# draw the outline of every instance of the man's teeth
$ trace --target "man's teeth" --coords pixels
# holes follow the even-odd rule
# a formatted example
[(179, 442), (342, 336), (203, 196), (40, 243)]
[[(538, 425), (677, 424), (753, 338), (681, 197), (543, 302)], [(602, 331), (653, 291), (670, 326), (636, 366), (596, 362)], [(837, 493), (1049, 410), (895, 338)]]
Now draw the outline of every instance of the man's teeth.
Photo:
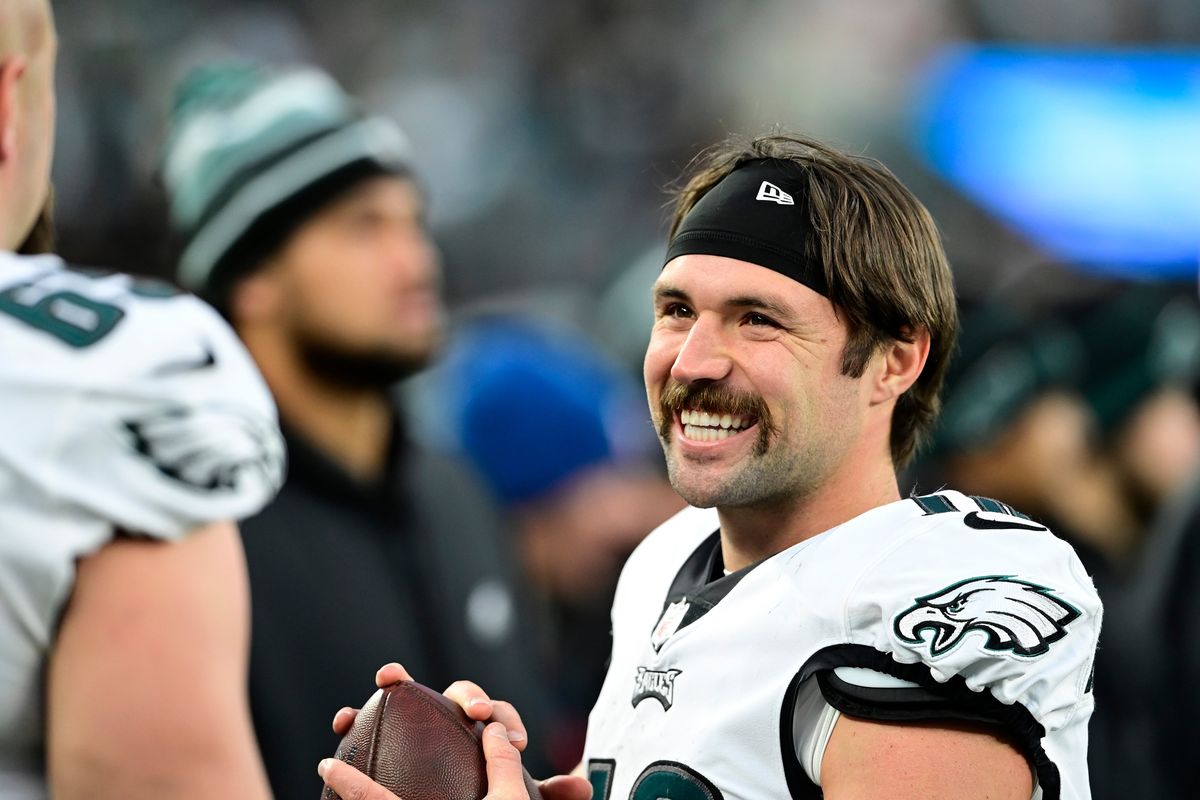
[(727, 414), (711, 413), (699, 410), (685, 410), (680, 413), (684, 434), (687, 438), (698, 441), (718, 441), (734, 435), (742, 429), (751, 425), (753, 420), (744, 417)]

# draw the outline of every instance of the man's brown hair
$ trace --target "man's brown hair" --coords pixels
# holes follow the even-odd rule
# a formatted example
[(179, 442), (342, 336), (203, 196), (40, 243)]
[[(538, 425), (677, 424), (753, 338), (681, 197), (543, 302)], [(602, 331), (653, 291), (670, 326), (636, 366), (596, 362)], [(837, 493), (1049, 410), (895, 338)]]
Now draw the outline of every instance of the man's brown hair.
[(931, 341), (927, 362), (916, 382), (899, 398), (893, 416), (890, 438), (891, 454), (897, 469), (907, 464), (930, 431), (940, 408), (939, 394), (957, 333), (958, 317), (951, 272), (936, 225), (926, 208), (887, 168), (874, 159), (851, 155), (798, 134), (773, 134), (749, 141), (729, 140), (698, 156), (684, 185), (677, 191), (671, 234), (673, 238), (684, 218), (702, 197), (740, 164), (750, 160), (768, 158), (790, 162), (802, 168), (803, 204), (810, 218), (804, 249), (823, 268), (830, 301), (848, 325), (849, 337), (842, 358), (841, 372), (851, 377), (861, 377), (871, 356), (891, 340), (911, 341), (914, 330), (928, 329)]

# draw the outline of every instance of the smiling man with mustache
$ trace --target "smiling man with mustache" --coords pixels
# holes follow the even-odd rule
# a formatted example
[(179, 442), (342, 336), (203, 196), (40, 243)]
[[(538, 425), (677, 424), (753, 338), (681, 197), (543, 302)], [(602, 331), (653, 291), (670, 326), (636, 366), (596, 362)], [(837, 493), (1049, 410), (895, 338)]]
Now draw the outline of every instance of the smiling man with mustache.
[(937, 418), (938, 395), (955, 340), (957, 319), (952, 278), (933, 219), (885, 167), (800, 136), (776, 135), (719, 147), (702, 158), (680, 194), (665, 264), (653, 290), (656, 317), (643, 368), (649, 404), (674, 488), (692, 505), (651, 534), (626, 563), (613, 605), (613, 651), (607, 678), (589, 721), (584, 766), (596, 800), (720, 799), (769, 797), (913, 800), (1081, 800), (1090, 796), (1086, 763), (1087, 725), (1094, 705), (1090, 679), (1101, 619), (1100, 598), (1070, 547), (1002, 502), (949, 491), (903, 498), (897, 477)]
[[(651, 535), (626, 566), (614, 606), (614, 652), (608, 679), (592, 716), (585, 762), (594, 787), (608, 798), (702, 787), (707, 795), (855, 798), (1087, 798), (1086, 725), (1093, 704), (1088, 683), (1100, 618), (1099, 598), (1069, 547), (1001, 502), (952, 492), (902, 499), (897, 477), (937, 418), (938, 395), (958, 328), (951, 273), (930, 214), (883, 166), (798, 136), (779, 135), (711, 150), (680, 193), (666, 263), (654, 288), (656, 318), (643, 369), (649, 402), (673, 486), (692, 506)], [(967, 617), (958, 612), (978, 605), (986, 586), (990, 613)], [(670, 686), (657, 696), (645, 686)]]

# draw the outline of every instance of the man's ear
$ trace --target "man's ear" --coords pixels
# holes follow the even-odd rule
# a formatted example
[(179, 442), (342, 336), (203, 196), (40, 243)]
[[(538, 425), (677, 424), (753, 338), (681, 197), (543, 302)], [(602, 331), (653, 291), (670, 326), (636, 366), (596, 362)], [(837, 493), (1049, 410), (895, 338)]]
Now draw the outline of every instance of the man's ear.
[(931, 338), (927, 329), (922, 327), (914, 330), (906, 328), (903, 332), (911, 341), (896, 339), (887, 343), (881, 352), (882, 361), (876, 375), (871, 397), (872, 404), (883, 403), (898, 398), (914, 384), (922, 372), (929, 354)]
[(11, 55), (0, 61), (0, 162), (13, 159), (16, 154), (18, 118), (20, 113), (18, 100), (20, 80), (26, 71), (27, 61), (23, 55)]
[(236, 281), (230, 291), (228, 301), (230, 316), (235, 327), (239, 328), (263, 323), (270, 324), (274, 323), (283, 306), (284, 294), (281, 277), (270, 263), (256, 269), (249, 275)]

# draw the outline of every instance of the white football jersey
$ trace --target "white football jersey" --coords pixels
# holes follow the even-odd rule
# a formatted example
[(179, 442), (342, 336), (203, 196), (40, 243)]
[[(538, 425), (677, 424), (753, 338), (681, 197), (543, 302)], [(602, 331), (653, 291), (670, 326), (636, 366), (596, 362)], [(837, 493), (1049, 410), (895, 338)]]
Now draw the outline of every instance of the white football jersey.
[[(808, 689), (818, 685), (829, 708), (866, 718), (988, 720), (1004, 726), (1023, 747), (1038, 776), (1034, 798), (1084, 800), (1090, 796), (1086, 765), (1087, 725), (1093, 706), (1090, 682), (1102, 609), (1091, 580), (1068, 545), (1001, 503), (946, 491), (881, 506), (745, 569), (721, 578), (717, 513), (688, 508), (653, 532), (631, 556), (622, 574), (613, 605), (613, 649), (610, 668), (588, 726), (585, 762), (598, 800), (726, 800), (774, 797), (819, 798), (819, 764), (804, 763), (805, 749), (816, 739), (822, 752), (836, 716), (811, 712)], [(839, 681), (838, 676), (865, 669), (911, 689), (865, 688)]]
[(218, 314), (197, 299), (158, 283), (70, 270), (54, 256), (22, 257), (0, 251), (0, 797), (42, 797), (44, 668), (61, 612), (72, 591), (76, 560), (102, 548), (118, 531), (170, 541), (205, 523), (244, 517), (257, 511), (272, 497), (282, 481), (284, 455), (274, 405), (247, 352)]

